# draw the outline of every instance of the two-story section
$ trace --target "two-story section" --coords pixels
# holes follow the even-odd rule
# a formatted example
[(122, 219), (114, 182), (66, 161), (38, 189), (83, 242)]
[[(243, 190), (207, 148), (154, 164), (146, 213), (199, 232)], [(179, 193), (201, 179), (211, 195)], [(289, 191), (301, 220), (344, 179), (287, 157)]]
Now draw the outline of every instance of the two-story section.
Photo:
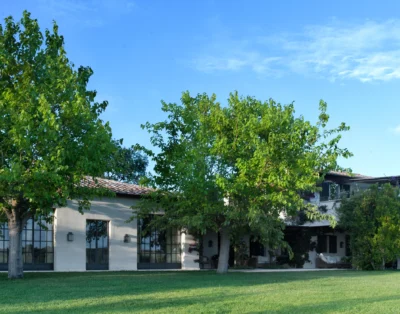
[[(319, 268), (350, 267), (349, 261), (351, 255), (350, 242), (350, 235), (340, 227), (332, 228), (329, 220), (322, 220), (320, 221), (307, 221), (297, 228), (307, 228), (312, 234), (309, 254), (309, 261), (305, 262), (304, 268)], [(310, 197), (309, 201), (318, 206), (319, 211), (333, 216), (338, 221), (337, 210), (341, 203), (343, 197), (349, 197), (367, 188), (375, 182), (372, 177), (356, 174), (350, 174), (343, 172), (338, 172), (332, 171), (325, 176), (324, 181), (321, 186), (321, 191), (314, 193), (313, 197)]]

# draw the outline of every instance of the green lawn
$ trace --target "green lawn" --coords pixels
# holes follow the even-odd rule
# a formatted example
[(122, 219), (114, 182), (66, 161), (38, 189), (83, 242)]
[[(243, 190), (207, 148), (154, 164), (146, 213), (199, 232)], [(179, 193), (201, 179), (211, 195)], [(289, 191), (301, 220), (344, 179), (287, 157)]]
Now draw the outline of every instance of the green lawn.
[(171, 313), (346, 313), (400, 313), (400, 272), (392, 271), (381, 272), (325, 271), (319, 272), (285, 273), (230, 273), (226, 275), (217, 275), (213, 272), (125, 272), (59, 273), (25, 273), (25, 279), (18, 281), (9, 281), (5, 273), (0, 273), (0, 313)]

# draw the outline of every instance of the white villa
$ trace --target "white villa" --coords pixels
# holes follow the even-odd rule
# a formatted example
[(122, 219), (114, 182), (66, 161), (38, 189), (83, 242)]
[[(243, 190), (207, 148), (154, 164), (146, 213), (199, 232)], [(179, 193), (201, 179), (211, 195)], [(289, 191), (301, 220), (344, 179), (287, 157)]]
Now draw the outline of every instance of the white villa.
[[(146, 220), (127, 222), (132, 214), (132, 207), (148, 189), (135, 185), (103, 179), (97, 179), (100, 185), (116, 193), (116, 197), (99, 199), (92, 202), (91, 210), (80, 215), (76, 202), (71, 201), (66, 208), (55, 209), (53, 224), (47, 224), (47, 230), (32, 220), (28, 221), (22, 235), (24, 270), (84, 271), (89, 270), (127, 270), (150, 269), (174, 269), (193, 270), (213, 267), (212, 260), (219, 252), (219, 235), (214, 232), (207, 233), (202, 240), (202, 252), (198, 252), (196, 241), (191, 235), (176, 229), (165, 231), (156, 230), (144, 231)], [(287, 223), (286, 232), (295, 232), (306, 229), (312, 232), (309, 261), (304, 264), (304, 268), (329, 267), (340, 267), (342, 258), (350, 255), (349, 235), (338, 229), (332, 229), (327, 220), (300, 224)], [(327, 212), (335, 215), (335, 209), (339, 204), (340, 193), (351, 193), (358, 189), (362, 189), (373, 183), (384, 182), (399, 183), (398, 177), (373, 178), (336, 172), (331, 172), (326, 176), (321, 192), (309, 196), (309, 201), (326, 208)], [(275, 262), (279, 249), (272, 254), (268, 247), (256, 242), (252, 242), (248, 234), (242, 238), (248, 244), (249, 256), (255, 260), (256, 266)], [(6, 223), (0, 226), (0, 270), (7, 270), (9, 237)], [(235, 264), (235, 258), (233, 253), (229, 263)], [(320, 258), (317, 253), (323, 254)]]

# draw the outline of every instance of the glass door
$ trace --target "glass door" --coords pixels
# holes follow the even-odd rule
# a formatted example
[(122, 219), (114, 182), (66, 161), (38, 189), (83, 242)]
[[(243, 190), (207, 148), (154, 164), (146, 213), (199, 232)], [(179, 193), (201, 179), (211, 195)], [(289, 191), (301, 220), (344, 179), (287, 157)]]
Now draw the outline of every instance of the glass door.
[(161, 230), (154, 227), (150, 228), (149, 224), (152, 218), (151, 216), (146, 219), (140, 219), (138, 222), (138, 233), (139, 237), (138, 246), (138, 255), (139, 259), (138, 264), (138, 269), (177, 269), (181, 268), (181, 242), (180, 238), (181, 236), (179, 230), (175, 228), (170, 228), (166, 230)]
[(109, 232), (108, 221), (96, 220), (86, 220), (86, 270), (109, 270)]

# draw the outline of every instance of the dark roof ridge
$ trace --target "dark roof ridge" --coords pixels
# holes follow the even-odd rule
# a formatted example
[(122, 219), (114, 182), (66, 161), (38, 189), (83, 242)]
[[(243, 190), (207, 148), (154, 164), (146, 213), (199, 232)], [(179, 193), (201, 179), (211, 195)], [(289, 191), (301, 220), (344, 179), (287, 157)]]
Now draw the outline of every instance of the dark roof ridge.
[(357, 178), (363, 179), (361, 178), (373, 178), (373, 177), (360, 174), (356, 173), (352, 173), (341, 171), (330, 171), (326, 174), (333, 175), (344, 176), (348, 177)]

